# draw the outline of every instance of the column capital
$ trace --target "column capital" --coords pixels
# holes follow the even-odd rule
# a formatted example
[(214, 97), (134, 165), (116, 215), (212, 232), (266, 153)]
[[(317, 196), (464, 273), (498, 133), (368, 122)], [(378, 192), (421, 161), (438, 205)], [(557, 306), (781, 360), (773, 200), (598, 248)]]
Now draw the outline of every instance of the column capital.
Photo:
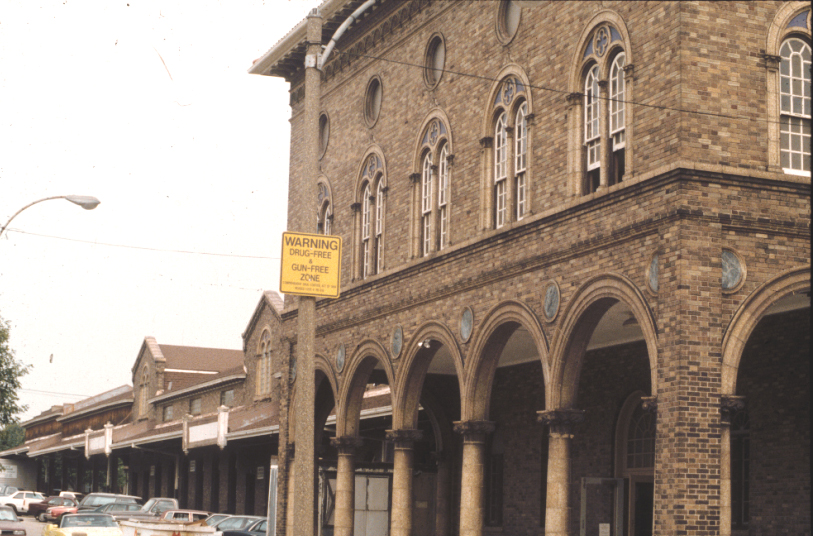
[(722, 395), (720, 399), (720, 404), (721, 422), (725, 425), (730, 425), (732, 419), (738, 412), (745, 409), (745, 396), (729, 395)]
[(641, 397), (642, 407), (643, 410), (650, 413), (657, 414), (658, 405), (657, 396), (650, 396), (648, 397)]
[(569, 106), (581, 105), (584, 94), (577, 92), (573, 92), (566, 95), (566, 101)]
[(339, 437), (330, 438), (330, 444), (338, 450), (340, 454), (353, 454), (356, 449), (360, 448), (363, 444), (363, 439), (357, 436), (343, 436)]
[(414, 442), (419, 440), (423, 437), (423, 433), (421, 430), (413, 429), (400, 429), (396, 430), (385, 430), (385, 437), (386, 439), (395, 443), (396, 447), (406, 448), (410, 448)]
[(493, 137), (489, 136), (485, 136), (487, 137), (480, 138), (479, 142), (481, 147), (484, 149), (489, 149), (493, 147)]
[(420, 181), (421, 179), (421, 173), (416, 173), (409, 174), (409, 178), (412, 183), (416, 183)]
[(608, 80), (598, 80), (597, 84), (599, 87), (599, 88), (607, 90), (606, 89), (608, 88), (609, 84)]
[(355, 202), (350, 205), (351, 211), (355, 213), (359, 212), (361, 209), (361, 203), (359, 202)]
[(764, 53), (760, 55), (765, 61), (766, 68), (770, 70), (777, 71), (779, 68), (781, 61), (781, 56)]
[(464, 435), (479, 434), (489, 434), (494, 432), (496, 425), (496, 423), (492, 421), (480, 421), (472, 420), (470, 421), (457, 421), (453, 423), (453, 428), (454, 432)]
[(288, 459), (294, 459), (296, 453), (295, 444), (296, 443), (292, 442), (287, 445), (286, 452)]
[(583, 422), (585, 411), (571, 408), (561, 408), (563, 409), (545, 410), (537, 412), (537, 421), (542, 424), (549, 427), (551, 434), (557, 434), (572, 437), (571, 429), (574, 424)]

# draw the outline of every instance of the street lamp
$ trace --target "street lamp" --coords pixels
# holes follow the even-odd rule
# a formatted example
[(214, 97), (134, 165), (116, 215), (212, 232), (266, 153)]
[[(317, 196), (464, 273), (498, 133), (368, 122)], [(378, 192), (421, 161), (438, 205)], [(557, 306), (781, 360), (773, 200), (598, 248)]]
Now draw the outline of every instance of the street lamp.
[(33, 202), (25, 206), (16, 212), (6, 223), (0, 230), (0, 237), (7, 228), (13, 219), (24, 210), (38, 203), (49, 200), (56, 199), (65, 199), (87, 210), (92, 210), (101, 203), (97, 198), (90, 196), (85, 196), (69, 195), (67, 196), (56, 196), (44, 198)]

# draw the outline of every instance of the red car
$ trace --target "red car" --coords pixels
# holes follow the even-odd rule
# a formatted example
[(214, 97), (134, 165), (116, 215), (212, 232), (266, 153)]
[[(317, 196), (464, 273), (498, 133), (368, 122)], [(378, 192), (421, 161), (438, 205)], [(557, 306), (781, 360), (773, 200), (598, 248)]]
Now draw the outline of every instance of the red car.
[(44, 515), (47, 509), (54, 506), (76, 506), (77, 502), (73, 499), (67, 497), (55, 496), (51, 496), (41, 502), (30, 504), (28, 513), (39, 520), (44, 521)]
[(48, 508), (38, 519), (48, 521), (58, 521), (65, 514), (73, 514), (77, 513), (78, 509), (77, 505), (71, 506), (62, 505), (64, 506), (53, 506)]

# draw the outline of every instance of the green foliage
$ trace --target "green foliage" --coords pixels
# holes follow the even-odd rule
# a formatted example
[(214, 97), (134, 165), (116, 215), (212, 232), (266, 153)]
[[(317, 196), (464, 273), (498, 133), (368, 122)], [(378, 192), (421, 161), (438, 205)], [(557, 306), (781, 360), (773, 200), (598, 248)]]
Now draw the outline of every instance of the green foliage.
[(0, 426), (8, 425), (17, 421), (16, 415), (28, 409), (26, 405), (20, 405), (17, 392), (20, 387), (20, 378), (29, 372), (31, 366), (16, 360), (13, 352), (8, 343), (10, 331), (9, 324), (0, 317)]
[(20, 445), (25, 441), (25, 432), (23, 427), (16, 423), (12, 423), (4, 427), (0, 432), (0, 451), (3, 451), (11, 449)]

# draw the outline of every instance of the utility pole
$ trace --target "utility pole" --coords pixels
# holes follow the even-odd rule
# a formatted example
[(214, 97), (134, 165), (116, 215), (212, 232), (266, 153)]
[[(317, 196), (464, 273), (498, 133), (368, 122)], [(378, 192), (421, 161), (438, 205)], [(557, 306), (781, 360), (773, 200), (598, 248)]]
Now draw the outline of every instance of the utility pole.
[[(315, 399), (315, 371), (313, 362), (315, 346), (315, 297), (301, 295), (298, 300), (296, 365), (297, 369), (295, 411), (296, 421), (295, 437), (294, 536), (316, 536), (315, 466), (314, 423)], [(321, 73), (318, 67), (321, 53), (322, 18), (317, 8), (308, 15), (306, 28), (307, 48), (305, 63), (305, 125), (304, 148), (306, 154), (304, 176), (299, 185), (297, 212), (305, 215), (297, 218), (297, 231), (308, 233), (315, 231), (310, 226), (313, 219), (308, 217), (315, 208), (314, 202), (317, 184), (319, 153), (319, 119), (321, 88)]]

